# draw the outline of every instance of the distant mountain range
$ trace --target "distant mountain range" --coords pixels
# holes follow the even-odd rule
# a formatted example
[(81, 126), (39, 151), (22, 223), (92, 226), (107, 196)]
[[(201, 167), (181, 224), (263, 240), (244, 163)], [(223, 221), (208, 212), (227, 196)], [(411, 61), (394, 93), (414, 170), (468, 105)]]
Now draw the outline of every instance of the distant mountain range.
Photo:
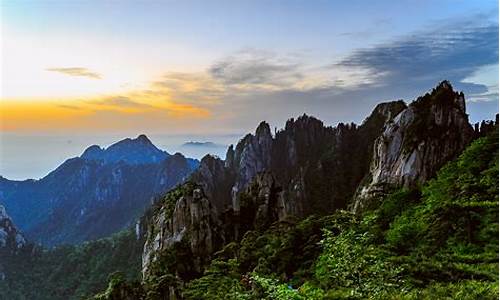
[(28, 239), (49, 246), (65, 243), (76, 243), (109, 235), (132, 224), (152, 202), (153, 198), (184, 180), (199, 164), (198, 160), (186, 158), (180, 152), (173, 155), (159, 149), (143, 134), (134, 139), (126, 138), (104, 149), (96, 145), (88, 147), (80, 157), (68, 159), (56, 169), (40, 180), (15, 181), (0, 177), (0, 204), (5, 206), (11, 217)]
[(226, 146), (213, 143), (214, 142), (197, 142), (191, 141), (183, 144), (182, 147), (201, 147), (214, 148), (218, 148), (220, 147), (225, 148)]
[(197, 157), (201, 158), (208, 154), (214, 155), (219, 157), (223, 159), (228, 145), (217, 144), (217, 143), (207, 141), (203, 142), (197, 141), (191, 141), (185, 143), (181, 145), (180, 150), (184, 153), (188, 155), (193, 157)]

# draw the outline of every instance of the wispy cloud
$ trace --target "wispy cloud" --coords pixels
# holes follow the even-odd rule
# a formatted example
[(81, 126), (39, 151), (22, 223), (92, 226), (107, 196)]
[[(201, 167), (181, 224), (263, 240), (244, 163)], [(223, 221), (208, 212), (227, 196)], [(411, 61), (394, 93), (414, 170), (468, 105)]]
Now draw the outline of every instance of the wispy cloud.
[(81, 67), (61, 67), (57, 68), (48, 68), (46, 69), (47, 71), (56, 72), (66, 75), (70, 76), (81, 77), (85, 77), (93, 79), (102, 79), (102, 76), (98, 73), (89, 70), (89, 69)]
[[(274, 125), (280, 126), (291, 116), (307, 113), (319, 117), (327, 123), (335, 123), (341, 121), (361, 121), (378, 102), (402, 98), (409, 101), (428, 90), (444, 79), (450, 80), (455, 88), (464, 91), (469, 102), (468, 109), (476, 114), (475, 120), (492, 117), (496, 109), (498, 79), (486, 83), (484, 67), (494, 65), (488, 73), (498, 73), (498, 22), (486, 23), (479, 19), (475, 21), (462, 19), (458, 21), (445, 21), (424, 30), (369, 47), (358, 49), (338, 60), (312, 66), (306, 54), (296, 56), (255, 49), (246, 49), (232, 53), (215, 61), (207, 69), (196, 72), (167, 72), (149, 83), (146, 88), (108, 96), (65, 103), (59, 106), (57, 112), (49, 113), (50, 109), (40, 108), (27, 115), (39, 117), (31, 123), (26, 121), (26, 107), (12, 108), (12, 113), (4, 114), (14, 121), (9, 123), (32, 128), (40, 124), (58, 128), (60, 124), (45, 122), (65, 116), (83, 128), (109, 128), (118, 130), (128, 125), (130, 129), (149, 126), (161, 130), (165, 128), (196, 132), (218, 131), (243, 132), (249, 130), (260, 120), (268, 120)], [(54, 68), (49, 70), (73, 76), (101, 76), (84, 68)]]
[(103, 99), (97, 100), (92, 100), (87, 102), (89, 103), (101, 106), (109, 106), (123, 108), (151, 108), (151, 105), (134, 101), (128, 97), (122, 96), (112, 96)]
[(245, 49), (222, 59), (213, 64), (208, 70), (209, 74), (215, 79), (221, 82), (227, 86), (234, 86), (244, 88), (258, 88), (277, 89), (288, 88), (304, 78), (304, 75), (300, 69), (301, 64), (285, 57), (281, 57), (271, 52), (253, 49)]
[(203, 72), (198, 73), (176, 72), (168, 72), (152, 83), (150, 91), (144, 91), (154, 97), (160, 97), (167, 98), (176, 102), (200, 105), (208, 105), (220, 103), (220, 99), (226, 91), (226, 87), (211, 76)]
[(429, 86), (442, 79), (448, 79), (455, 83), (462, 82), (462, 87), (472, 92), (485, 92), (485, 85), (463, 82), (463, 80), (483, 66), (491, 64), (498, 64), (498, 24), (485, 24), (475, 21), (462, 20), (459, 22), (455, 22), (432, 29), (416, 33), (409, 36), (369, 48), (359, 49), (331, 67), (338, 67), (361, 68), (367, 71), (377, 84), (381, 84), (385, 86), (398, 85), (405, 81), (415, 86)]
[(360, 39), (364, 40), (369, 39), (376, 36), (382, 31), (390, 31), (391, 27), (390, 26), (392, 22), (390, 19), (381, 18), (381, 19), (376, 20), (372, 23), (370, 27), (365, 29), (353, 31), (347, 31), (340, 34), (341, 37), (345, 37), (351, 39)]
[(73, 105), (65, 104), (56, 104), (56, 106), (62, 108), (72, 110), (80, 110), (81, 108), (77, 106)]

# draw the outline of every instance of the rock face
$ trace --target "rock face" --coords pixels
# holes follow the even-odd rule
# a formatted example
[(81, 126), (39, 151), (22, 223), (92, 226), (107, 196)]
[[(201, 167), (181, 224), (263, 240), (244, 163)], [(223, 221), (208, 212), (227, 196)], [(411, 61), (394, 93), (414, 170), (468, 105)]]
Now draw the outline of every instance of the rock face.
[(22, 248), (26, 245), (26, 241), (17, 228), (13, 223), (11, 219), (7, 214), (5, 208), (0, 204), (0, 281), (5, 280), (6, 277), (3, 262), (8, 261), (11, 256), (16, 254)]
[(184, 188), (183, 195), (175, 202), (175, 206), (172, 210), (165, 206), (161, 206), (152, 218), (147, 220), (150, 224), (148, 231), (148, 237), (145, 243), (143, 255), (143, 272), (146, 276), (151, 265), (159, 259), (162, 252), (168, 251), (177, 247), (181, 251), (192, 259), (184, 263), (183, 267), (178, 269), (178, 275), (183, 278), (190, 277), (191, 272), (201, 274), (203, 266), (207, 263), (210, 256), (217, 248), (224, 243), (224, 238), (221, 231), (220, 223), (214, 208), (199, 186), (190, 184), (186, 184)]
[(24, 238), (20, 233), (17, 228), (13, 223), (11, 219), (7, 214), (5, 208), (0, 204), (0, 251), (14, 252), (18, 249), (24, 246), (26, 242)]
[(105, 149), (95, 146), (90, 147), (79, 157), (68, 159), (56, 169), (40, 180), (12, 181), (0, 177), (0, 203), (4, 205), (29, 240), (49, 246), (65, 243), (76, 243), (109, 235), (131, 225), (144, 211), (156, 196), (162, 194), (172, 187), (186, 179), (198, 165), (197, 161), (186, 158), (180, 154), (171, 155), (155, 147), (146, 136), (142, 135), (134, 139), (125, 139)]
[[(211, 255), (226, 243), (239, 240), (249, 230), (264, 228), (274, 222), (303, 217), (312, 213), (325, 214), (347, 205), (347, 198), (351, 198), (369, 167), (370, 150), (375, 140), (380, 134), (385, 123), (407, 106), (401, 101), (380, 104), (362, 125), (340, 124), (336, 127), (328, 127), (315, 118), (304, 115), (295, 120), (290, 118), (283, 130), (279, 131), (273, 136), (267, 122), (260, 123), (254, 134), (247, 134), (235, 147), (229, 146), (225, 161), (209, 155), (202, 159), (199, 168), (190, 177), (190, 182), (176, 189), (180, 192), (173, 212), (168, 201), (159, 204), (139, 225), (142, 229), (147, 222), (149, 229), (142, 230), (146, 236), (143, 258), (143, 274), (146, 279), (151, 272), (151, 265), (162, 255), (181, 245), (189, 245), (190, 260), (194, 262), (191, 266), (184, 265), (178, 269), (196, 274)], [(193, 194), (192, 183), (197, 187), (195, 191), (203, 196), (197, 203)]]
[(417, 99), (391, 121), (387, 123), (381, 136), (376, 140), (369, 174), (367, 176), (367, 183), (359, 188), (353, 207), (354, 211), (359, 212), (370, 205), (371, 201), (380, 197), (393, 188), (410, 187), (430, 179), (440, 167), (463, 151), (474, 135), (474, 131), (469, 123), (465, 108), (465, 101), (463, 93), (454, 92), (450, 84), (444, 80), (430, 93)]
[(198, 274), (202, 265), (217, 251), (230, 242), (240, 240), (247, 231), (264, 229), (274, 222), (281, 221), (292, 222), (312, 214), (329, 214), (336, 210), (350, 208), (358, 212), (370, 206), (372, 200), (397, 187), (410, 187), (431, 178), (441, 166), (458, 155), (476, 134), (468, 122), (463, 94), (454, 92), (449, 82), (442, 82), (431, 93), (419, 98), (408, 106), (402, 100), (378, 104), (369, 117), (360, 125), (339, 123), (336, 127), (325, 126), (321, 121), (306, 115), (287, 121), (285, 128), (272, 135), (268, 123), (262, 122), (253, 134), (248, 134), (235, 147), (229, 146), (225, 161), (209, 156), (202, 159), (199, 169), (192, 174), (189, 184), (194, 185), (202, 196), (200, 202), (194, 202), (193, 189), (188, 189), (188, 184), (178, 187), (172, 195), (178, 192), (174, 214), (163, 213), (173, 206), (167, 200), (151, 211), (149, 230), (145, 230), (148, 241), (144, 249), (143, 262), (143, 274), (146, 281), (151, 273), (151, 261), (165, 253), (170, 253), (181, 245), (189, 245), (188, 260), (196, 262), (191, 266), (174, 267), (174, 273), (182, 279), (181, 273), (190, 268), (192, 274)]

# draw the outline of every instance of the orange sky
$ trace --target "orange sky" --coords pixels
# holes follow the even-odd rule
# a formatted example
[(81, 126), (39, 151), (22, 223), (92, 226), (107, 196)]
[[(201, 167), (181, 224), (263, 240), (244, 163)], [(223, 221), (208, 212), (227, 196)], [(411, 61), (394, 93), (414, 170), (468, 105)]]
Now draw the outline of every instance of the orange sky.
[(361, 121), (378, 102), (401, 98), (410, 101), (444, 79), (450, 80), (475, 106), (470, 115), (476, 120), (489, 118), (498, 98), (498, 1), (441, 1), (438, 11), (430, 1), (416, 1), (412, 7), (412, 14), (401, 14), (407, 7), (406, 2), (382, 1), (363, 3), (363, 11), (355, 3), (340, 1), (292, 1), (231, 1), (227, 2), (153, 1), (146, 4), (135, 1), (0, 1), (1, 37), (0, 133), (128, 133), (224, 133), (247, 132), (262, 120), (281, 127), (288, 118), (307, 113), (330, 123)]

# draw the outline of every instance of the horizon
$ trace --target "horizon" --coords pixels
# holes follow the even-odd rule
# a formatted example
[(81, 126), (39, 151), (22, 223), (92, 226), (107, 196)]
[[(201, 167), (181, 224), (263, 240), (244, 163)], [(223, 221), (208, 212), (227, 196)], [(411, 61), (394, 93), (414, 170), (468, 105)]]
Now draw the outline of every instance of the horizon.
[[(28, 180), (40, 180), (54, 170), (68, 159), (76, 157), (80, 157), (87, 148), (97, 145), (102, 149), (106, 149), (115, 144), (126, 139), (136, 139), (141, 135), (145, 135), (155, 147), (170, 154), (180, 153), (187, 158), (192, 158), (200, 160), (206, 155), (214, 155), (224, 160), (226, 151), (230, 145), (235, 145), (244, 138), (246, 134), (250, 133), (254, 134), (260, 122), (265, 122), (269, 124), (265, 119), (256, 123), (255, 129), (246, 133), (242, 133), (213, 135), (194, 135), (176, 134), (172, 135), (166, 134), (151, 134), (140, 133), (130, 136), (117, 134), (91, 135), (80, 135), (76, 142), (72, 136), (66, 135), (48, 135), (44, 134), (38, 135), (29, 134), (3, 133), (0, 137), (0, 161), (4, 162), (9, 161), (3, 158), (10, 157), (15, 153), (18, 154), (20, 149), (24, 148), (23, 143), (16, 139), (22, 137), (24, 142), (28, 138), (39, 138), (46, 146), (48, 141), (57, 141), (54, 145), (45, 149), (47, 154), (52, 151), (60, 149), (60, 146), (66, 144), (72, 144), (67, 151), (61, 151), (58, 155), (53, 157), (45, 155), (43, 160), (26, 161), (26, 156), (19, 154), (19, 160), (10, 160), (8, 164), (4, 163), (0, 165), (0, 176), (7, 179), (19, 181)], [(186, 144), (193, 144), (197, 144), (198, 149), (193, 149), (185, 148)], [(480, 121), (495, 121), (494, 114), (491, 118)], [(275, 131), (284, 129), (284, 124), (280, 127), (274, 127)], [(338, 126), (341, 122), (334, 124), (324, 124), (327, 126)], [(363, 122), (349, 122), (360, 126)], [(205, 147), (205, 143), (213, 143), (213, 146)], [(274, 139), (275, 132), (271, 129), (271, 133)], [(8, 141), (10, 137), (18, 142)], [(297, 119), (301, 115), (287, 119)], [(468, 121), (472, 125), (480, 123)], [(13, 176), (7, 176), (3, 174), (9, 173)], [(91, 142), (94, 140), (101, 141), (97, 143)], [(33, 169), (33, 166), (38, 164), (37, 168)], [(408, 105), (412, 102), (404, 102)], [(17, 147), (7, 147), (7, 145), (13, 146)], [(388, 102), (381, 102), (375, 105), (383, 103)], [(317, 119), (315, 116), (308, 115)], [(36, 141), (32, 144), (38, 144)], [(369, 116), (368, 114), (363, 120)], [(21, 147), (17, 146), (21, 143)]]
[[(0, 114), (0, 175), (9, 178), (39, 178), (91, 144), (111, 144), (115, 138), (133, 137), (141, 133), (157, 139), (161, 149), (169, 151), (194, 137), (199, 141), (227, 144), (234, 143), (264, 120), (273, 128), (281, 128), (289, 118), (295, 118), (305, 113), (333, 126), (339, 123), (360, 123), (378, 103), (401, 99), (408, 103), (433, 88), (442, 80), (449, 80), (455, 89), (464, 92), (471, 124), (493, 118), (498, 111), (498, 1), (440, 1), (438, 10), (432, 1), (412, 1), (368, 3), (363, 2), (283, 1), (150, 2), (146, 7), (130, 1), (110, 2), (91, 1), (77, 2), (43, 2), (21, 1), (1, 3), (2, 75)], [(50, 139), (63, 141), (48, 145)], [(409, 6), (413, 14), (405, 14)]]

